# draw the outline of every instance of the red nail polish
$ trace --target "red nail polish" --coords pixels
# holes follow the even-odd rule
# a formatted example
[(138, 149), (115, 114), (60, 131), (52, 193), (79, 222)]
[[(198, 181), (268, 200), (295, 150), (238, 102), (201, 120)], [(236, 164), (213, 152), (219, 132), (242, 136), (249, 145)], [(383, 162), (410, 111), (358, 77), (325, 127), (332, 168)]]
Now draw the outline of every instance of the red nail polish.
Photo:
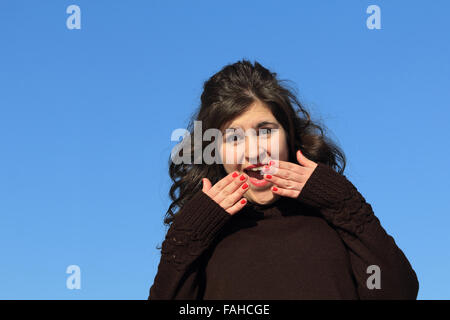
[(268, 179), (271, 179), (272, 177), (272, 176), (268, 174), (269, 175), (266, 175), (267, 180)]
[(274, 191), (278, 191), (278, 188), (277, 187), (273, 187), (272, 190)]
[(269, 163), (270, 166), (275, 165), (275, 161), (271, 160)]
[(235, 171), (232, 175), (232, 177), (236, 178), (238, 175), (237, 171), (236, 173)]
[(246, 189), (248, 186), (247, 182), (246, 184), (245, 182), (242, 186), (243, 189)]
[(240, 179), (241, 181), (245, 180), (245, 176), (243, 175), (241, 175)]
[(241, 202), (241, 204), (245, 204), (246, 203), (246, 199), (242, 199)]

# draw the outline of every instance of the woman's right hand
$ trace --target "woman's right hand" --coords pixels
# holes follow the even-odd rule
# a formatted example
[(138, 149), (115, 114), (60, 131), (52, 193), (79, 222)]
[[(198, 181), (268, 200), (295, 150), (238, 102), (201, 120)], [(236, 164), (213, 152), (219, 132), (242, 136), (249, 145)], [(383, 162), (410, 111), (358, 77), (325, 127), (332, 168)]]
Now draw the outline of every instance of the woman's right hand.
[(238, 171), (229, 174), (218, 182), (213, 187), (208, 178), (203, 178), (203, 187), (202, 191), (217, 203), (231, 215), (233, 215), (242, 209), (248, 201), (242, 196), (248, 189), (249, 185), (245, 182), (248, 180), (248, 176), (244, 174), (239, 175)]

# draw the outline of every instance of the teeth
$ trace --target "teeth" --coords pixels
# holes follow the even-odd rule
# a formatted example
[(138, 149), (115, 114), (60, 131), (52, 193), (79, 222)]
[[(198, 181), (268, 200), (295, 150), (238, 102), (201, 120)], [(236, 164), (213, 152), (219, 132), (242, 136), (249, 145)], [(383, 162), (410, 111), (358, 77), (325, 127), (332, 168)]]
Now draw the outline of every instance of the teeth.
[(248, 169), (249, 170), (254, 171), (258, 171), (262, 170), (263, 166), (259, 166), (261, 167), (256, 167)]

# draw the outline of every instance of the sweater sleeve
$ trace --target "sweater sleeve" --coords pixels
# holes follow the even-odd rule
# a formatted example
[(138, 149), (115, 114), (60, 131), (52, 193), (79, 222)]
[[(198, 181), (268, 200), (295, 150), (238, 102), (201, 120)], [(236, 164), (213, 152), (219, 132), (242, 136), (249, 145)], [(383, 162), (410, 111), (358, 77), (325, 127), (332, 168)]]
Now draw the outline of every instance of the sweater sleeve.
[[(335, 228), (340, 235), (349, 253), (350, 261), (360, 299), (416, 299), (419, 286), (416, 274), (404, 254), (397, 246), (393, 238), (387, 234), (381, 225), (379, 219), (375, 216), (371, 206), (348, 179), (320, 161), (303, 188), (297, 199), (303, 203), (316, 208), (330, 225)], [(374, 287), (377, 272), (379, 276), (379, 285)]]
[(181, 299), (190, 300), (201, 299), (202, 291), (202, 279), (203, 261), (202, 256), (212, 243), (222, 228), (231, 217), (229, 213), (207, 195), (201, 189), (190, 198), (176, 215), (168, 231), (161, 247), (161, 257), (156, 276), (155, 276), (153, 285), (150, 287), (148, 300), (176, 300)]

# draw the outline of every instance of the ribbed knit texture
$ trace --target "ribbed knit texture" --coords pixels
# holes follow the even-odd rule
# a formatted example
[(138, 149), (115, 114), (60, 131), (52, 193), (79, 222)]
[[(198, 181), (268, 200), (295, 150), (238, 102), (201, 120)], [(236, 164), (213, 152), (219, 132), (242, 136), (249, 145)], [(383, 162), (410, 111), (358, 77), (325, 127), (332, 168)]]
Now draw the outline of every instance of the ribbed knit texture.
[[(229, 213), (214, 201), (201, 190), (198, 190), (192, 197), (176, 215), (170, 227), (162, 244), (161, 251), (161, 261), (158, 274), (155, 280), (156, 285), (151, 288), (150, 296), (154, 299), (173, 299), (173, 288), (169, 291), (166, 286), (177, 286), (177, 281), (181, 281), (183, 274), (211, 244), (217, 234), (231, 217)], [(184, 298), (182, 290), (177, 299)], [(162, 289), (159, 288), (158, 284), (162, 284)]]
[[(370, 205), (347, 178), (320, 162), (296, 199), (282, 197), (270, 205), (247, 204), (245, 208), (232, 216), (200, 190), (183, 207), (175, 218), (162, 245), (161, 259), (153, 284), (150, 289), (149, 299), (347, 299), (416, 299), (418, 290), (417, 277), (409, 262), (392, 237), (384, 230)], [(381, 269), (381, 289), (370, 289), (367, 284), (369, 267), (375, 265)]]
[(231, 217), (229, 213), (208, 196), (201, 190), (198, 190), (193, 196), (176, 216), (173, 222), (173, 229), (179, 232), (183, 230), (185, 235), (189, 235), (191, 240), (210, 242), (221, 228)]
[(339, 174), (334, 170), (328, 166), (319, 162), (318, 166), (309, 179), (297, 199), (301, 202), (316, 208), (320, 208), (325, 219), (334, 225), (343, 228), (352, 234), (362, 233), (364, 229), (364, 225), (372, 221), (375, 217), (371, 207), (353, 184), (343, 175)]

